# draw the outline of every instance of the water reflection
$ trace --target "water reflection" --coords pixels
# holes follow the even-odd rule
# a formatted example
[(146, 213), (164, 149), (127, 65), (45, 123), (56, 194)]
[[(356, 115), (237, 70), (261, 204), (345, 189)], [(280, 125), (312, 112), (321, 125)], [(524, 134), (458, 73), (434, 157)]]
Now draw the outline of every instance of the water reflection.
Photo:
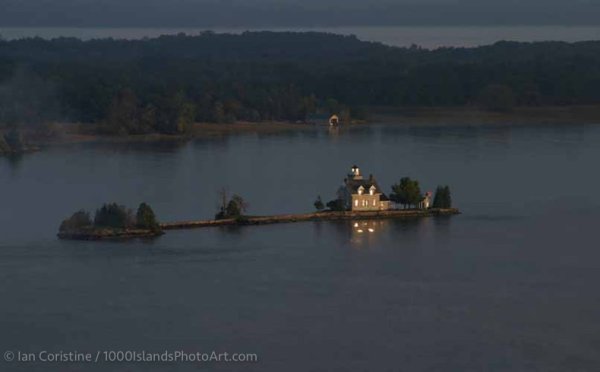
[(336, 233), (337, 237), (337, 241), (340, 246), (347, 246), (348, 244), (354, 248), (361, 249), (370, 249), (378, 247), (393, 247), (401, 245), (420, 245), (426, 242), (433, 242), (445, 239), (450, 232), (451, 228), (452, 217), (439, 217), (434, 218), (423, 218), (389, 219), (378, 220), (370, 219), (334, 222), (330, 222), (326, 225), (316, 224), (315, 231), (315, 235), (321, 237), (328, 231), (327, 227), (331, 227)]
[(12, 174), (15, 175), (19, 171), (22, 166), (24, 157), (26, 155), (20, 154), (12, 154), (5, 157), (5, 160)]
[(358, 220), (356, 221), (350, 221), (351, 229), (351, 236), (350, 241), (352, 246), (359, 248), (373, 244), (379, 240), (389, 227), (389, 220)]

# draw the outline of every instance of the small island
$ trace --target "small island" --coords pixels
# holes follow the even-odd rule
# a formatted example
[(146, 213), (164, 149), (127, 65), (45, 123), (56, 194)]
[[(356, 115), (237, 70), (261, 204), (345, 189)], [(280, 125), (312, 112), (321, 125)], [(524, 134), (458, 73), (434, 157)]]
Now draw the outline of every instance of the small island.
[(183, 221), (161, 224), (161, 228), (165, 230), (187, 229), (207, 227), (257, 225), (312, 221), (356, 220), (375, 219), (398, 219), (446, 216), (460, 214), (459, 210), (452, 207), (452, 200), (449, 186), (438, 186), (435, 193), (429, 192), (422, 194), (420, 189), (419, 182), (407, 177), (401, 178), (400, 182), (392, 186), (392, 192), (388, 197), (382, 190), (373, 176), (363, 177), (359, 167), (354, 165), (344, 180), (344, 184), (337, 190), (336, 198), (325, 204), (319, 195), (314, 203), (316, 212), (307, 213), (266, 216), (255, 216), (245, 215), (248, 205), (240, 195), (233, 195), (230, 199), (223, 189), (219, 194), (219, 210), (212, 220)]
[(88, 212), (81, 210), (62, 222), (59, 229), (58, 237), (62, 239), (81, 240), (98, 240), (155, 237), (164, 234), (163, 230), (170, 230), (225, 226), (261, 225), (268, 224), (315, 221), (382, 219), (400, 219), (445, 216), (460, 214), (460, 210), (453, 208), (449, 186), (438, 186), (435, 195), (431, 192), (421, 193), (419, 182), (408, 177), (401, 178), (399, 183), (392, 185), (392, 192), (388, 197), (382, 190), (373, 176), (363, 177), (359, 168), (356, 164), (344, 180), (344, 184), (337, 191), (336, 198), (324, 204), (320, 195), (314, 203), (315, 212), (295, 214), (264, 216), (252, 216), (245, 214), (249, 205), (240, 195), (234, 195), (230, 198), (224, 189), (219, 192), (219, 208), (214, 219), (159, 223), (151, 207), (145, 203), (140, 204), (135, 215), (132, 210), (115, 203), (106, 204), (96, 211), (93, 222)]
[(132, 238), (144, 238), (160, 236), (163, 232), (159, 224), (151, 207), (145, 203), (140, 204), (135, 215), (133, 214), (132, 210), (115, 203), (105, 204), (96, 211), (93, 222), (89, 213), (83, 210), (76, 212), (70, 217), (62, 222), (60, 226), (58, 235), (59, 239), (81, 240), (129, 239)]

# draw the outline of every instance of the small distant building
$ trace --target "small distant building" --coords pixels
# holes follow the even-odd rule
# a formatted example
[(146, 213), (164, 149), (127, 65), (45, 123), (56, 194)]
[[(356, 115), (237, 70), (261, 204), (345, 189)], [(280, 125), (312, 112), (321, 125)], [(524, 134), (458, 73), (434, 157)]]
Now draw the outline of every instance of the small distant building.
[(306, 124), (323, 125), (336, 126), (340, 124), (340, 120), (338, 115), (320, 114), (309, 114), (306, 118)]
[(383, 193), (372, 174), (366, 179), (362, 176), (359, 167), (354, 165), (344, 182), (343, 186), (338, 191), (338, 198), (343, 201), (345, 209), (353, 211), (378, 211), (391, 209), (391, 203), (389, 198)]
[(331, 126), (335, 126), (339, 125), (339, 117), (336, 115), (332, 115), (329, 119), (329, 125)]
[(431, 207), (432, 201), (432, 192), (426, 192), (422, 201), (420, 202), (418, 207), (421, 209), (428, 209)]

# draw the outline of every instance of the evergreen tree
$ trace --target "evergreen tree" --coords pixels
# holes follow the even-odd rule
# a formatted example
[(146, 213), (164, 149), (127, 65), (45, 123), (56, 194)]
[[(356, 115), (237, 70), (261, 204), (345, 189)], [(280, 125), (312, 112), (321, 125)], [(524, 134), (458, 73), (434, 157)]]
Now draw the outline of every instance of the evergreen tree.
[(100, 227), (125, 228), (132, 227), (135, 223), (131, 210), (128, 209), (115, 203), (111, 203), (109, 204), (105, 204), (99, 209), (96, 212), (94, 220), (94, 225)]
[(136, 215), (136, 225), (138, 228), (156, 230), (160, 230), (159, 224), (156, 219), (156, 217), (151, 207), (146, 203), (141, 203), (138, 208)]
[(452, 208), (452, 200), (449, 186), (446, 185), (444, 188), (444, 208)]
[(65, 231), (71, 231), (80, 229), (86, 227), (91, 226), (92, 222), (89, 213), (83, 210), (79, 210), (81, 211), (75, 212), (70, 218), (63, 220), (58, 230), (62, 232)]
[(443, 203), (442, 199), (443, 200), (444, 189), (442, 186), (438, 186), (436, 189), (432, 205), (433, 208), (442, 208)]
[(450, 190), (449, 186), (437, 186), (433, 202), (433, 208), (439, 208), (446, 209), (452, 207), (452, 202)]

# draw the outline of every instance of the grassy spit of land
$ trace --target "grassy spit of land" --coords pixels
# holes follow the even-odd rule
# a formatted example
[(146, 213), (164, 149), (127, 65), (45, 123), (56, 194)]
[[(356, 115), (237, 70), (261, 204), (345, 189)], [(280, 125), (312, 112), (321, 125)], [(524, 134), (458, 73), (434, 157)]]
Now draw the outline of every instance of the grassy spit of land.
[(429, 209), (417, 209), (374, 211), (328, 211), (309, 213), (266, 216), (244, 216), (240, 218), (233, 218), (214, 220), (180, 221), (181, 222), (163, 223), (160, 225), (161, 229), (166, 230), (188, 229), (210, 227), (227, 226), (236, 225), (240, 226), (249, 225), (257, 225), (300, 222), (313, 221), (357, 220), (361, 219), (395, 219), (414, 218), (438, 216), (444, 216), (460, 214), (459, 210), (455, 208), (449, 208), (445, 209), (437, 208), (431, 208)]

